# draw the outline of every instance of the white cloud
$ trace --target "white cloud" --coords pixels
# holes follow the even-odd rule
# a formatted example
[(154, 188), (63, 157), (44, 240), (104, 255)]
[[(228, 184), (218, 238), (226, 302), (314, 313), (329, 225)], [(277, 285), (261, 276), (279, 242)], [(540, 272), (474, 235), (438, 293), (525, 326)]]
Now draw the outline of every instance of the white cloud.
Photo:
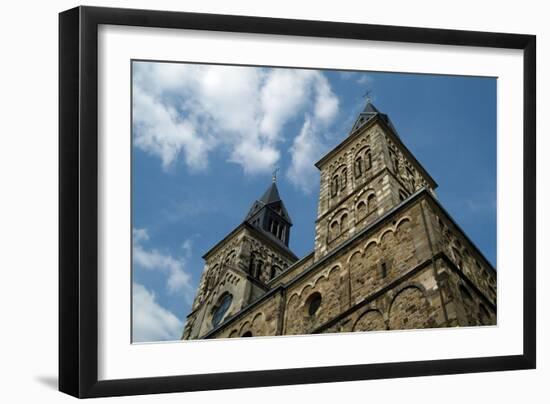
[(148, 240), (149, 237), (146, 229), (133, 229), (133, 262), (136, 267), (147, 270), (163, 272), (167, 277), (166, 284), (169, 293), (184, 293), (188, 300), (192, 298), (191, 276), (186, 272), (184, 267), (185, 261), (183, 258), (175, 258), (168, 254), (164, 254), (156, 249), (148, 249), (143, 246), (142, 242)]
[(310, 193), (318, 184), (318, 181), (315, 181), (318, 172), (314, 165), (317, 159), (322, 156), (325, 148), (320, 137), (316, 132), (315, 123), (309, 118), (306, 119), (300, 133), (294, 140), (291, 150), (291, 164), (287, 172), (287, 178), (296, 186), (306, 193)]
[[(133, 91), (135, 146), (160, 158), (164, 168), (169, 169), (180, 157), (191, 170), (202, 170), (208, 167), (209, 155), (215, 150), (227, 150), (227, 160), (240, 165), (247, 174), (269, 172), (280, 158), (285, 140), (294, 141), (295, 133), (288, 139), (283, 135), (286, 124), (299, 118), (305, 125), (306, 115), (316, 130), (314, 137), (320, 138), (320, 131), (333, 121), (338, 111), (338, 99), (331, 90), (329, 82), (322, 73), (312, 70), (282, 69), (269, 69), (233, 66), (218, 66), (140, 62), (134, 64), (134, 80)], [(293, 145), (290, 151), (297, 150)]]
[(135, 229), (134, 227), (133, 232), (133, 239), (134, 243), (139, 242), (146, 241), (149, 239), (149, 235), (148, 234), (147, 229)]
[(364, 85), (371, 84), (373, 81), (373, 77), (369, 74), (364, 72), (356, 71), (346, 71), (344, 72), (340, 72), (340, 77), (344, 80), (354, 80), (356, 83)]
[(135, 134), (135, 145), (144, 150), (161, 158), (163, 167), (167, 168), (174, 163), (180, 153), (183, 152), (188, 166), (194, 169), (205, 169), (207, 162), (207, 154), (211, 146), (207, 137), (199, 137), (194, 123), (189, 120), (180, 120), (176, 109), (170, 105), (164, 105), (138, 87), (134, 87), (133, 110)]
[(133, 301), (132, 308), (133, 313), (132, 320), (132, 336), (133, 342), (150, 342), (157, 341), (178, 340), (181, 336), (183, 329), (183, 322), (175, 315), (170, 311), (163, 307), (157, 302), (154, 293), (148, 290), (142, 284), (134, 283), (132, 297)]
[(315, 102), (315, 117), (319, 119), (324, 124), (329, 124), (335, 117), (338, 111), (338, 99), (332, 91), (328, 82), (324, 76), (319, 75), (317, 81), (318, 83), (316, 87), (317, 96)]
[(372, 77), (364, 73), (363, 73), (361, 74), (360, 74), (356, 81), (357, 81), (358, 84), (365, 84), (363, 85), (371, 84), (372, 82)]
[(338, 99), (333, 93), (328, 82), (324, 76), (320, 75), (317, 78), (315, 105), (312, 115), (306, 114), (303, 125), (299, 134), (294, 139), (290, 149), (291, 159), (291, 163), (287, 173), (287, 178), (297, 187), (306, 193), (310, 193), (318, 184), (317, 176), (318, 172), (314, 165), (322, 156), (327, 149), (324, 141), (327, 136), (324, 135), (328, 126), (334, 119), (338, 111)]
[(186, 239), (182, 244), (181, 246), (184, 252), (184, 255), (187, 257), (191, 257), (192, 253), (192, 243), (191, 239)]
[(261, 89), (261, 112), (260, 133), (268, 139), (277, 139), (284, 124), (290, 119), (296, 116), (307, 102), (313, 77), (314, 77), (316, 72), (304, 70), (274, 69), (267, 74), (264, 84)]

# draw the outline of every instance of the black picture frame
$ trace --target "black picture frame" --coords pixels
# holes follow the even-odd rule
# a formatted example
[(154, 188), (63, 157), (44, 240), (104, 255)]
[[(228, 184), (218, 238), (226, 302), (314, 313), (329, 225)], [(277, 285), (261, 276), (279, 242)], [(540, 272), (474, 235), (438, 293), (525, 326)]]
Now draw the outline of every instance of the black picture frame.
[[(78, 7), (59, 14), (59, 284), (59, 390), (79, 398), (283, 385), (495, 371), (536, 368), (536, 363), (536, 72), (536, 37), (532, 35), (463, 31), (286, 19), (111, 8)], [(414, 43), (518, 49), (523, 51), (524, 68), (523, 111), (524, 172), (523, 287), (523, 355), (506, 356), (290, 369), (98, 381), (98, 166), (98, 28), (100, 24), (235, 32)]]

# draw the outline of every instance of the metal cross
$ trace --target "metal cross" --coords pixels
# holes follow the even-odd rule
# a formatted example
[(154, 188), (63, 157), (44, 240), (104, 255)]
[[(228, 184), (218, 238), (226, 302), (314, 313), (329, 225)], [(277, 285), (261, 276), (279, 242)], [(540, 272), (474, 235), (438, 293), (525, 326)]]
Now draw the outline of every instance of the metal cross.
[(276, 183), (277, 177), (277, 173), (279, 170), (279, 169), (277, 166), (273, 172), (272, 177), (272, 182), (275, 183)]
[(366, 98), (367, 102), (370, 102), (371, 100), (370, 94), (372, 93), (372, 90), (366, 90), (365, 94), (361, 97), (364, 98)]

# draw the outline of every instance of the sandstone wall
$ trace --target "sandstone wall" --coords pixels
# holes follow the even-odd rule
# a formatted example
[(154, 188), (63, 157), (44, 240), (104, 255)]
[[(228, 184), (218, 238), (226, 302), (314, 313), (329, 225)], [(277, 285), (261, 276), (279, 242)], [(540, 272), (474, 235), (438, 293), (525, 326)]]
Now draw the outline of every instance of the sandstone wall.
[(492, 305), (496, 306), (497, 290), (497, 273), (476, 248), (464, 235), (453, 222), (446, 217), (433, 203), (426, 203), (427, 209), (426, 209), (428, 221), (432, 235), (435, 252), (443, 252), (475, 287), (490, 301)]
[(277, 335), (280, 325), (280, 321), (282, 317), (281, 309), (282, 293), (275, 293), (271, 298), (267, 299), (234, 321), (215, 335), (215, 338), (232, 338), (246, 336), (262, 336)]
[[(306, 278), (288, 286), (284, 331), (287, 334), (309, 333), (346, 310), (375, 294), (390, 284), (397, 281), (408, 272), (432, 257), (419, 202), (397, 215), (391, 221), (360, 237), (344, 250), (324, 261)], [(310, 315), (308, 309), (311, 296), (318, 292), (323, 299), (317, 314)]]
[(269, 287), (272, 288), (282, 284), (288, 283), (310, 267), (313, 263), (313, 254), (310, 254), (299, 261), (292, 265), (275, 278), (271, 280), (268, 284)]
[(431, 328), (446, 326), (446, 319), (438, 286), (434, 276), (433, 265), (429, 264), (413, 276), (386, 290), (380, 295), (370, 300), (366, 304), (358, 305), (348, 314), (320, 332), (324, 333), (368, 331), (397, 330), (408, 329)]

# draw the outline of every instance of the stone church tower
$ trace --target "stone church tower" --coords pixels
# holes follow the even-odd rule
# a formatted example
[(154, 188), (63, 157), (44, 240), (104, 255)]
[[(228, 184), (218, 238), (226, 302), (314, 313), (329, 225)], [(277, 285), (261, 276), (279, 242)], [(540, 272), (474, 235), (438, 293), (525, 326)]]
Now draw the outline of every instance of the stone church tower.
[(188, 317), (183, 338), (196, 338), (203, 335), (265, 294), (269, 289), (266, 285), (271, 280), (283, 272), (298, 259), (288, 246), (290, 237), (291, 219), (280, 196), (274, 178), (274, 181), (261, 197), (253, 203), (243, 222), (204, 255), (206, 264), (192, 308), (192, 312)]
[(274, 182), (252, 206), (242, 223), (204, 255), (206, 265), (194, 303), (183, 333), (182, 339), (300, 334), (484, 325), (496, 325), (496, 271), (438, 202), (435, 195), (436, 183), (403, 143), (389, 117), (369, 102), (357, 118), (348, 136), (316, 164), (321, 176), (314, 251), (299, 260), (288, 247), (292, 222)]

